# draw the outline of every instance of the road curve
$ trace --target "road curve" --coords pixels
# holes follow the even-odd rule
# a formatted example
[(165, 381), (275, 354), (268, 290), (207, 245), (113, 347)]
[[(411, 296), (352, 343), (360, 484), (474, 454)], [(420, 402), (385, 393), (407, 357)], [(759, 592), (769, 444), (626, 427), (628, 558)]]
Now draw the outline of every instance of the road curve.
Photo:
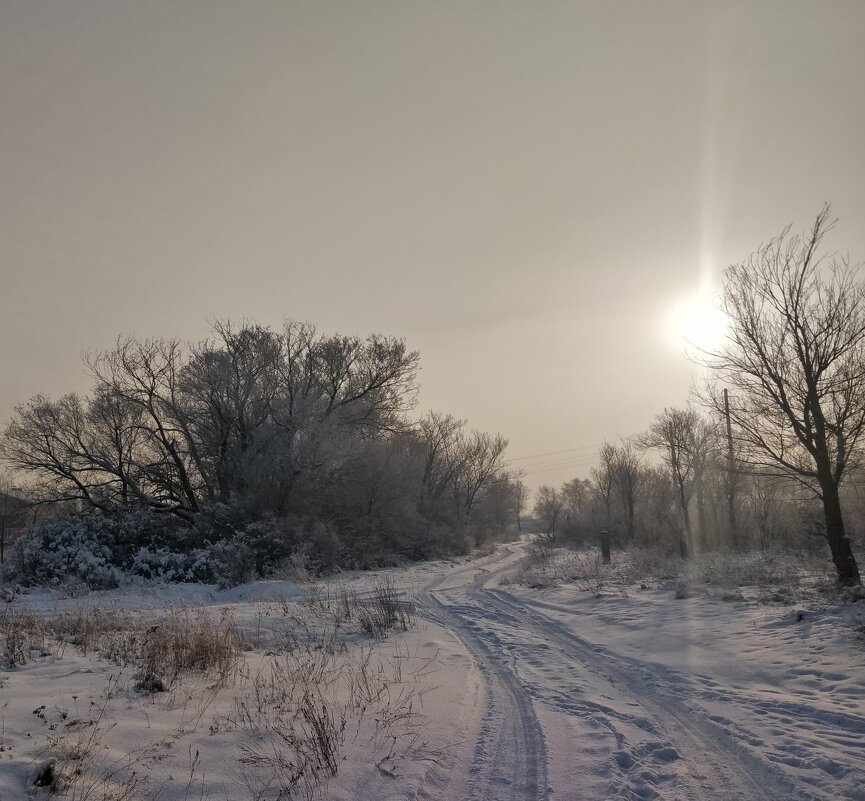
[[(460, 639), (484, 680), (486, 697), (485, 709), (467, 775), (464, 779), (467, 799), (475, 801), (547, 801), (549, 793), (547, 777), (547, 753), (543, 730), (535, 713), (531, 698), (513, 669), (498, 657), (466, 613), (465, 601), (491, 569), (513, 560), (513, 554), (505, 548), (486, 561), (484, 567), (474, 564), (439, 578), (419, 594), (419, 612), (432, 621), (449, 629)], [(452, 581), (457, 574), (476, 574), (480, 568), (480, 575), (466, 577), (471, 583), (457, 588), (437, 590), (441, 584)]]
[[(523, 552), (520, 544), (501, 547), (495, 554), (439, 577), (420, 594), (420, 613), (453, 632), (462, 642), (485, 681), (487, 699), (482, 723), (465, 782), (466, 797), (478, 801), (538, 801), (552, 797), (659, 798), (689, 801), (767, 801), (823, 798), (793, 787), (774, 767), (733, 739), (701, 712), (692, 709), (657, 678), (650, 663), (627, 659), (581, 637), (540, 612), (538, 606), (500, 588), (486, 587), (494, 576), (512, 568)], [(601, 725), (611, 742), (602, 758), (612, 775), (604, 790), (584, 793), (578, 789), (586, 776), (574, 775), (550, 789), (549, 772), (560, 765), (548, 765), (547, 738), (536, 711), (537, 703), (591, 726)], [(556, 685), (541, 676), (538, 666), (559, 665), (565, 678)], [(587, 736), (592, 748), (598, 752), (598, 738)], [(570, 742), (575, 752), (585, 744)]]

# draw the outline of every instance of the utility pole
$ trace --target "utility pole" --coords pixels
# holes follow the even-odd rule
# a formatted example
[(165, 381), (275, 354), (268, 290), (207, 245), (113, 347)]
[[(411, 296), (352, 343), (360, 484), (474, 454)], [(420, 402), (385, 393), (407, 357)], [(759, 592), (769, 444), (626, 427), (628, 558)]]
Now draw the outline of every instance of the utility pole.
[(738, 535), (736, 523), (735, 506), (735, 482), (734, 478), (735, 468), (728, 389), (724, 388), (723, 392), (726, 423), (728, 449), (727, 490), (728, 508), (731, 542), (734, 546), (738, 546)]
[(5, 592), (5, 552), (6, 530), (6, 516), (8, 500), (8, 496), (5, 490), (5, 485), (0, 492), (2, 495), (2, 505), (3, 503), (2, 513), (0, 513), (0, 593)]
[(0, 494), (2, 494), (2, 512), (0, 512), (0, 582), (2, 582), (3, 567), (5, 563), (6, 524), (6, 520), (8, 501), (8, 485), (4, 483), (0, 488)]

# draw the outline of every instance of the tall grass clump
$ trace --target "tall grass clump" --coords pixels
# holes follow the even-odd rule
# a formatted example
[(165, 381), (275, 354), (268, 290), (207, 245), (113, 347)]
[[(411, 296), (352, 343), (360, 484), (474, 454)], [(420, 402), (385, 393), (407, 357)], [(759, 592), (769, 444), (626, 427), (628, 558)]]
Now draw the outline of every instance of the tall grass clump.
[(34, 653), (43, 656), (48, 654), (45, 626), (38, 616), (13, 604), (9, 604), (0, 610), (0, 659), (6, 667), (11, 668), (29, 663)]
[(181, 674), (188, 672), (215, 674), (220, 683), (224, 683), (238, 663), (240, 653), (246, 643), (242, 633), (231, 616), (226, 613), (217, 618), (204, 609), (194, 611), (174, 611), (149, 628), (143, 636), (136, 685), (139, 689), (149, 692), (158, 692), (168, 689)]
[(377, 583), (368, 601), (359, 601), (357, 606), (356, 617), (361, 630), (369, 636), (378, 637), (384, 637), (392, 630), (406, 631), (413, 622), (409, 604), (401, 598), (391, 578), (384, 578)]

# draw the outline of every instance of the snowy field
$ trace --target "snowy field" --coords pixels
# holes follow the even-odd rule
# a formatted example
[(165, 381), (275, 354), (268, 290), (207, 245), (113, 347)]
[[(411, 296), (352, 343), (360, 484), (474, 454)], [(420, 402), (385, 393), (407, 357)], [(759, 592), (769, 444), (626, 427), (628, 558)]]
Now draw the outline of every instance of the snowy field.
[[(128, 588), (74, 599), (38, 591), (3, 606), (7, 636), (16, 620), (29, 626), (27, 663), (0, 670), (0, 801), (32, 798), (55, 796), (84, 800), (305, 798), (324, 780), (321, 797), (329, 799), (718, 799), (865, 799), (865, 603), (833, 603), (800, 587), (790, 596), (753, 587), (712, 587), (711, 570), (682, 587), (601, 571), (588, 560), (532, 588), (514, 579), (525, 578), (526, 545), (520, 542), (473, 560), (433, 563), (309, 585), (262, 581), (223, 591), (197, 585)], [(141, 646), (173, 632), (184, 638), (210, 631), (208, 666), (192, 664), (160, 678), (160, 686), (142, 684)], [(370, 636), (363, 621), (381, 587), (393, 587), (401, 597), (399, 620), (383, 637)], [(68, 643), (57, 642), (58, 620), (67, 620)], [(240, 647), (220, 652), (229, 640)]]

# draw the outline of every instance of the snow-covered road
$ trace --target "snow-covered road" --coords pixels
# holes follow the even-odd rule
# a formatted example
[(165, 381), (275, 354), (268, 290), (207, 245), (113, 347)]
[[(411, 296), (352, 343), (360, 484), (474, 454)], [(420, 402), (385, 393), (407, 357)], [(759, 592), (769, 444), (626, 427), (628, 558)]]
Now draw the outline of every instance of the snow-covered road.
[[(509, 545), (477, 565), (449, 573), (428, 584), (421, 596), (425, 616), (457, 634), (485, 682), (487, 701), (465, 784), (468, 799), (684, 799), (704, 801), (865, 798), (859, 780), (865, 760), (865, 719), (860, 698), (847, 713), (824, 705), (793, 702), (794, 688), (782, 687), (785, 670), (777, 670), (777, 680), (727, 686), (705, 661), (696, 660), (697, 670), (691, 670), (693, 644), (683, 637), (669, 645), (669, 662), (683, 661), (675, 668), (665, 665), (653, 648), (641, 654), (624, 646), (616, 627), (627, 629), (640, 620), (638, 599), (628, 599), (633, 615), (609, 613), (599, 628), (597, 616), (587, 615), (580, 626), (579, 608), (539, 599), (536, 593), (514, 593), (498, 586), (497, 577), (512, 568), (522, 548)], [(767, 663), (788, 668), (776, 643), (766, 642)], [(830, 755), (807, 751), (807, 741), (819, 732)], [(688, 608), (691, 626), (698, 629), (701, 610)], [(842, 700), (848, 708), (857, 695), (851, 690)], [(742, 651), (753, 655), (752, 643), (743, 642)], [(454, 799), (459, 780), (451, 782)], [(606, 627), (610, 637), (597, 637)], [(844, 670), (834, 678), (850, 678)]]
[[(455, 633), (468, 651), (475, 667), (483, 677), (485, 690), (483, 717), (465, 783), (464, 798), (480, 801), (488, 799), (538, 801), (548, 798), (547, 769), (547, 754), (543, 731), (533, 707), (531, 696), (511, 667), (502, 659), (498, 650), (477, 624), (470, 599), (474, 598), (489, 567), (478, 573), (476, 568), (459, 570), (434, 580), (421, 595), (423, 615)], [(489, 564), (499, 569), (512, 563), (514, 555), (508, 550), (502, 550)], [(442, 585), (458, 583), (461, 578), (467, 582), (463, 588), (448, 591), (437, 590)]]

